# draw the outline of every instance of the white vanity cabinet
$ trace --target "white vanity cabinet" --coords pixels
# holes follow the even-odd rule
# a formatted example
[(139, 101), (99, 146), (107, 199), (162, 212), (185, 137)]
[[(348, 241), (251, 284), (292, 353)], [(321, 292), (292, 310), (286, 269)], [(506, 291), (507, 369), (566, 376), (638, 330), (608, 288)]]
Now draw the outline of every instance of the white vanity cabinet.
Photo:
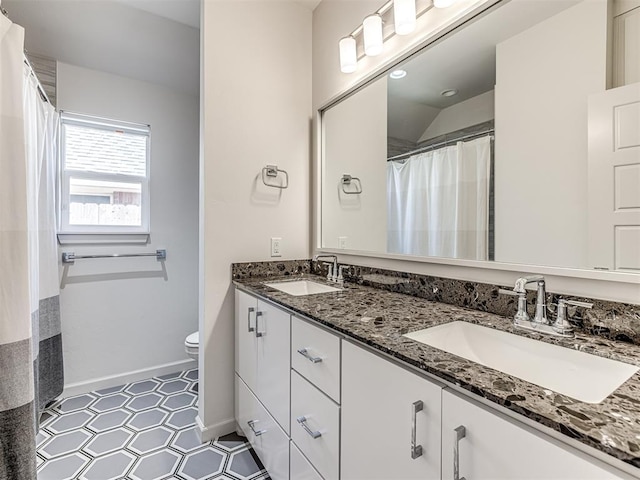
[[(477, 404), (450, 391), (444, 390), (442, 398), (442, 479), (465, 478), (471, 480), (510, 480), (514, 479), (557, 480), (601, 480), (630, 479), (633, 478), (579, 451), (513, 420)], [(457, 465), (459, 477), (453, 476)]]
[(342, 359), (341, 480), (381, 480), (404, 479), (436, 480), (441, 478), (441, 396), (442, 386), (416, 375), (393, 363), (348, 342), (343, 340)]

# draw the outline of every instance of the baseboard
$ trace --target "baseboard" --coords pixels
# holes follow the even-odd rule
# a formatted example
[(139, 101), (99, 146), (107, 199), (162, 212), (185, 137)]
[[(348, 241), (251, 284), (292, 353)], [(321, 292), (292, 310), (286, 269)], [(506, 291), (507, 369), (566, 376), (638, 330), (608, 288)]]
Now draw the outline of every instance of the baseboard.
[(205, 427), (198, 414), (196, 417), (196, 431), (198, 434), (202, 443), (208, 442), (217, 438), (234, 432), (236, 428), (236, 423), (235, 419), (230, 419), (217, 424)]
[(187, 370), (197, 368), (197, 361), (193, 359), (188, 359), (170, 363), (109, 376), (102, 377), (81, 382), (65, 385), (61, 397), (70, 397), (93, 391), (125, 384), (154, 377)]

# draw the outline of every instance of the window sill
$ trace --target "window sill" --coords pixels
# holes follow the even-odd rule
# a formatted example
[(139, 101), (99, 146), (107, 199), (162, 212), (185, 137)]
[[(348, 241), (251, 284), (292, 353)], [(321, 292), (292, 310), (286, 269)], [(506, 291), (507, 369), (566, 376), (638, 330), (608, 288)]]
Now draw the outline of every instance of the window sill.
[(148, 244), (150, 241), (150, 233), (122, 233), (118, 234), (104, 233), (89, 233), (85, 234), (71, 233), (59, 233), (57, 235), (59, 245), (85, 245), (108, 244)]

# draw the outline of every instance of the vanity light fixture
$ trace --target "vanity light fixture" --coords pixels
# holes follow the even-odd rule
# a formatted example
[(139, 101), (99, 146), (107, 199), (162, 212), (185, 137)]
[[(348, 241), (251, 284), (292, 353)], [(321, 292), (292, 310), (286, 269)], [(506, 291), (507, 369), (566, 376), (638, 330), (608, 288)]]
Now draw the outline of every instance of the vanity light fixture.
[(383, 46), (382, 17), (376, 13), (366, 17), (363, 22), (364, 49), (366, 56), (377, 56), (382, 52)]
[(395, 79), (399, 79), (404, 78), (407, 74), (406, 70), (398, 69), (393, 71), (389, 74), (389, 76), (390, 78)]
[(342, 38), (339, 43), (340, 59), (340, 64), (341, 72), (346, 73), (352, 73), (356, 71), (357, 67), (356, 39), (350, 35), (349, 36)]
[(441, 92), (441, 95), (445, 97), (450, 97), (454, 96), (458, 94), (458, 90), (456, 89), (448, 89)]
[[(385, 36), (388, 38), (394, 35), (407, 35), (414, 31), (417, 25), (417, 18), (423, 14), (427, 13), (432, 7), (443, 8), (453, 5), (458, 0), (387, 0), (382, 6), (373, 13), (365, 18), (363, 22), (347, 36), (342, 38), (339, 42), (340, 62), (340, 68), (343, 73), (352, 73), (356, 71), (358, 59), (362, 57), (362, 52), (367, 56), (377, 56), (382, 52)], [(385, 22), (390, 23), (393, 14), (394, 29), (389, 28), (383, 29)], [(478, 0), (483, 3), (489, 0)]]
[(395, 33), (399, 35), (406, 35), (412, 32), (416, 26), (416, 5), (415, 0), (393, 0), (393, 11), (395, 27)]
[(445, 8), (449, 7), (455, 3), (455, 0), (433, 0), (433, 6), (436, 8)]

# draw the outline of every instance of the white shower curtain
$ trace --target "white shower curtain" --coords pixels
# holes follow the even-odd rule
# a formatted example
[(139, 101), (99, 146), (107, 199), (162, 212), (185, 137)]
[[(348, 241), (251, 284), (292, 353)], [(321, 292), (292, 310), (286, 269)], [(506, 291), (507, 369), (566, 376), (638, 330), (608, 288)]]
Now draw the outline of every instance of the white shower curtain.
[(474, 140), (415, 155), (403, 162), (395, 161), (387, 162), (387, 204), (388, 232), (387, 245), (389, 253), (480, 260), (488, 260), (489, 186), (491, 149), (489, 136)]
[(0, 14), (0, 478), (12, 480), (36, 480), (35, 437), (39, 410), (63, 391), (62, 348), (60, 327), (55, 228), (55, 168), (57, 115), (52, 106), (41, 100), (30, 68), (25, 66), (23, 48), (25, 31)]

